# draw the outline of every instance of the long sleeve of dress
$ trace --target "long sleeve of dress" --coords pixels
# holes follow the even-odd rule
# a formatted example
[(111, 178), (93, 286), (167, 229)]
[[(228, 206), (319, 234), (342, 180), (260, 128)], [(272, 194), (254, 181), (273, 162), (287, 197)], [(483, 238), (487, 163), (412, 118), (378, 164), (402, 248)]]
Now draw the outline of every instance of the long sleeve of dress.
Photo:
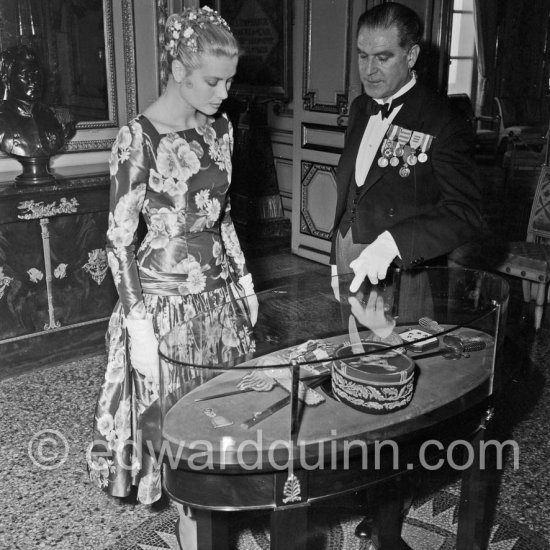
[[(229, 193), (228, 191), (224, 211), (221, 222), (221, 235), (228, 259), (235, 274), (240, 278), (248, 273), (243, 252), (231, 217), (231, 207)], [(229, 121), (228, 129), (230, 153), (232, 154), (234, 141), (233, 128)]]
[(107, 236), (107, 252), (109, 264), (124, 312), (126, 316), (134, 306), (142, 300), (142, 293), (136, 261), (137, 229), (141, 210), (144, 202), (149, 171), (147, 149), (141, 125), (135, 120), (120, 129), (111, 151), (110, 164), (111, 185), (110, 190), (110, 206)]

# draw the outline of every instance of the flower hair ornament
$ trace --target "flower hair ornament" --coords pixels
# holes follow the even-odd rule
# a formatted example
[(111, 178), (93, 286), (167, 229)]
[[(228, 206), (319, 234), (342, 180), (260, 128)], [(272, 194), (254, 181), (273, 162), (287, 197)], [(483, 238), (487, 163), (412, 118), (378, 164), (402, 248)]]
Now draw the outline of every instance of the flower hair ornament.
[(197, 36), (197, 29), (203, 29), (206, 24), (210, 24), (222, 27), (230, 32), (229, 24), (214, 10), (207, 6), (199, 8), (190, 8), (186, 9), (180, 14), (175, 15), (171, 17), (172, 21), (168, 27), (168, 31), (169, 41), (165, 44), (165, 48), (174, 59), (177, 55), (178, 43), (180, 42), (192, 52), (196, 53), (198, 51)]

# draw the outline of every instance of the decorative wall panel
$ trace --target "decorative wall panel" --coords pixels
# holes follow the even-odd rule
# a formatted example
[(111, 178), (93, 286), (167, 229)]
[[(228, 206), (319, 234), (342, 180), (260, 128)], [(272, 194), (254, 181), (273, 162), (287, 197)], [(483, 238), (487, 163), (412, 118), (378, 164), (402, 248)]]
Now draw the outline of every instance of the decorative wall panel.
[(332, 216), (326, 214), (334, 210), (328, 205), (333, 205), (336, 201), (335, 166), (302, 161), (300, 233), (309, 235), (326, 240), (330, 240), (332, 236), (332, 227), (333, 221)]
[(311, 149), (339, 154), (343, 151), (345, 132), (345, 128), (311, 123), (304, 123), (302, 126), (302, 147), (306, 149)]
[(348, 97), (350, 74), (350, 60), (353, 34), (352, 7), (353, 1), (343, 1), (333, 2), (306, 0), (305, 5), (305, 24), (304, 57), (303, 90), (303, 106), (304, 110), (343, 114), (347, 113), (349, 105)]

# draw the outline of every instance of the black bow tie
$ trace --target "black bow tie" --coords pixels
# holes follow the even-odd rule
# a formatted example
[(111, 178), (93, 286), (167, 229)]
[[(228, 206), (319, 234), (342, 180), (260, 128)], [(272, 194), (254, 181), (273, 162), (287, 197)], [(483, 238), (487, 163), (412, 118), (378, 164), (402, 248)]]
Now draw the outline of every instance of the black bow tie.
[(367, 113), (370, 117), (376, 115), (381, 111), (383, 119), (388, 117), (394, 108), (400, 105), (405, 101), (402, 95), (392, 101), (391, 105), (388, 103), (384, 103), (382, 104), (375, 101), (374, 99), (370, 98), (367, 104)]

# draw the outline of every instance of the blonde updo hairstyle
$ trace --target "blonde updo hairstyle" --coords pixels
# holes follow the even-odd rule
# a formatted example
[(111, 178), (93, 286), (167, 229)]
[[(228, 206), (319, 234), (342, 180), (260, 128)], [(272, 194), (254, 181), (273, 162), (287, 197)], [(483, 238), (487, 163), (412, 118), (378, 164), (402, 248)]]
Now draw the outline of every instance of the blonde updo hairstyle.
[[(181, 12), (170, 15), (166, 21), (164, 35), (164, 46), (161, 56), (161, 77), (164, 88), (172, 71), (172, 64), (173, 60), (180, 60), (188, 73), (201, 66), (201, 56), (206, 53), (215, 56), (239, 57), (240, 53), (239, 45), (224, 19), (215, 11), (205, 7), (197, 9), (188, 8)], [(174, 39), (174, 28), (179, 33), (179, 37)]]

